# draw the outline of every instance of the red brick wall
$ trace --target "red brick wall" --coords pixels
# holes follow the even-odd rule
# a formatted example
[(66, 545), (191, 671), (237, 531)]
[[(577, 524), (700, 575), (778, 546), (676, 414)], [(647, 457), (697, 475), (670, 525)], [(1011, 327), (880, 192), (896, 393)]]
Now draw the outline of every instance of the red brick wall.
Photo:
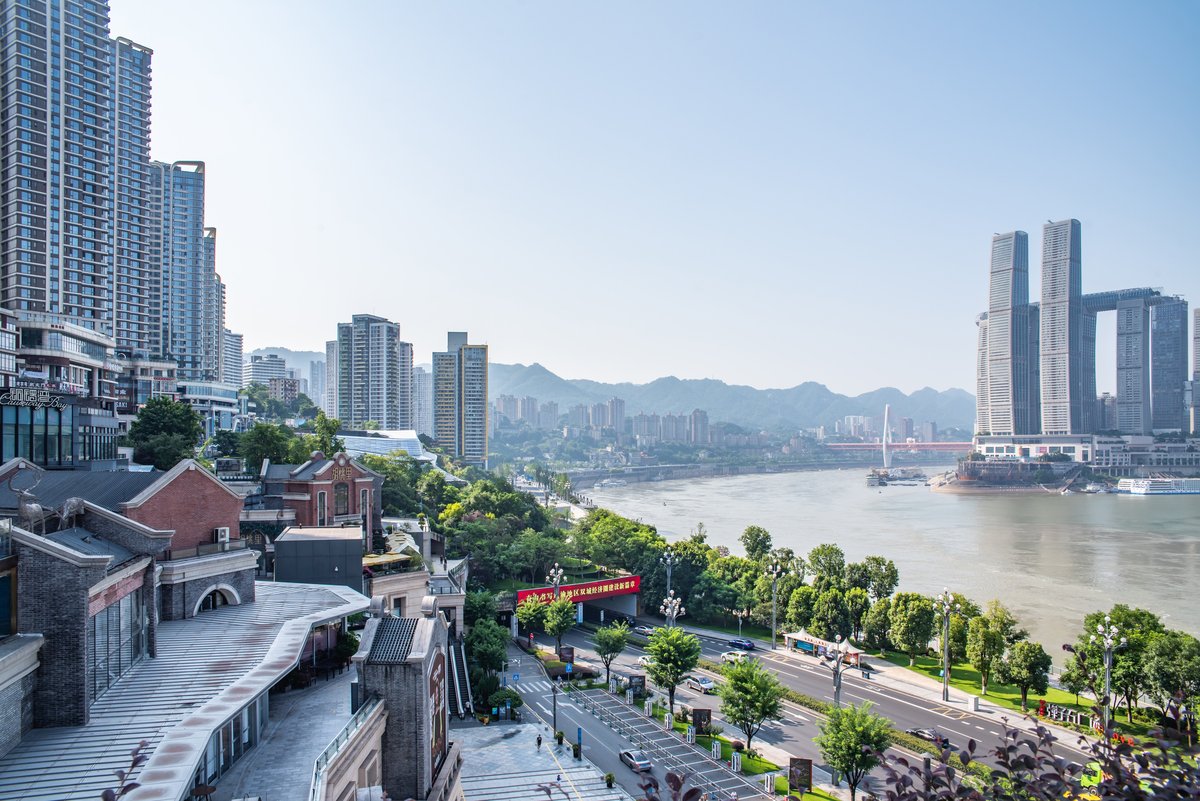
[(124, 509), (123, 514), (133, 520), (155, 529), (173, 529), (175, 533), (170, 547), (174, 549), (189, 548), (213, 542), (213, 528), (229, 526), (231, 538), (238, 538), (240, 513), (243, 507), (242, 499), (231, 494), (207, 473), (198, 467), (194, 470), (186, 470), (142, 505)]

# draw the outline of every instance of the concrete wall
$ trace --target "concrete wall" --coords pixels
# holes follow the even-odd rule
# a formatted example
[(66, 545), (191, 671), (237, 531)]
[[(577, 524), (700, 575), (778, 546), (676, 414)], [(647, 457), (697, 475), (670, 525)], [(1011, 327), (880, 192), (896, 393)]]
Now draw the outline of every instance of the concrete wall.
[(372, 598), (384, 596), (386, 608), (398, 617), (416, 617), (420, 615), (421, 601), (428, 591), (429, 572), (423, 570), (373, 577), (367, 581), (368, 591), (363, 593)]
[(324, 798), (330, 801), (354, 801), (358, 789), (379, 786), (381, 779), (382, 749), (382, 739), (388, 717), (386, 707), (381, 705), (360, 728), (356, 730), (347, 742), (329, 763), (323, 775), (325, 787)]
[[(197, 603), (210, 592), (219, 589), (225, 593), (230, 604), (253, 602), (255, 596), (254, 577), (254, 566), (192, 578), (181, 582), (173, 582), (173, 568), (182, 567), (182, 574), (194, 576), (197, 571), (186, 569), (198, 562), (203, 562), (210, 557), (202, 557), (194, 560), (184, 560), (180, 563), (167, 562), (163, 564), (164, 569), (159, 590), (160, 596), (159, 609), (163, 620), (178, 620), (194, 616)], [(236, 556), (245, 556), (251, 552), (237, 552)]]

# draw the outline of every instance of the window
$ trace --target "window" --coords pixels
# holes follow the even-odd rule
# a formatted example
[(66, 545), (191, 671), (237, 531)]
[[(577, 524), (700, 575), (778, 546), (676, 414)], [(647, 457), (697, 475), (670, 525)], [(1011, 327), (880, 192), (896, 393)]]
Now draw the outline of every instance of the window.
[(323, 526), (327, 525), (327, 493), (321, 490), (317, 495), (317, 526)]
[(340, 483), (334, 486), (335, 504), (334, 516), (337, 516), (349, 514), (348, 498), (349, 496), (349, 486), (344, 483)]

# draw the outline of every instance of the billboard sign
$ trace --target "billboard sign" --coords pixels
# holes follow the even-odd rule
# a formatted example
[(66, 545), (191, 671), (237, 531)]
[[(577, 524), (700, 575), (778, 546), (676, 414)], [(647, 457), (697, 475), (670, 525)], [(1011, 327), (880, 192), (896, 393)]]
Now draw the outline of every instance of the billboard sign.
[[(575, 602), (585, 602), (591, 600), (622, 595), (635, 594), (640, 591), (640, 575), (575, 584), (560, 585), (559, 597)], [(554, 587), (538, 588), (519, 590), (517, 597), (518, 604), (531, 597), (535, 598), (547, 604), (554, 600)]]

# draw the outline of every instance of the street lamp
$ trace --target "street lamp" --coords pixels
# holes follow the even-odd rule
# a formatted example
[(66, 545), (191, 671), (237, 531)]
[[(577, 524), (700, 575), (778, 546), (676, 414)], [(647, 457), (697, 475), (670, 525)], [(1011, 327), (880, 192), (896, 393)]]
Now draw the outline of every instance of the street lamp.
[(552, 690), (552, 698), (553, 710), (552, 729), (556, 737), (558, 732), (557, 723), (557, 696), (559, 692), (556, 682), (551, 684)]
[(733, 615), (738, 619), (738, 635), (741, 639), (742, 631), (742, 623), (744, 619), (748, 617), (750, 613), (749, 609), (744, 608), (733, 611)]
[[(840, 696), (842, 681), (842, 675), (847, 665), (846, 659), (850, 650), (849, 643), (840, 634), (836, 636), (834, 646), (826, 650), (826, 657), (827, 663), (832, 672), (834, 688), (834, 702), (835, 708), (840, 708)], [(838, 783), (838, 776), (835, 768), (831, 773), (831, 780), (835, 787)]]
[(1104, 695), (1102, 706), (1104, 731), (1107, 738), (1110, 716), (1110, 706), (1111, 678), (1113, 654), (1115, 649), (1123, 647), (1127, 644), (1127, 640), (1124, 636), (1117, 640), (1119, 629), (1111, 623), (1110, 615), (1105, 615), (1104, 624), (1097, 624), (1096, 634), (1089, 637), (1089, 642), (1095, 644), (1099, 641), (1104, 646), (1104, 668), (1105, 672)]
[(675, 596), (673, 589), (663, 601), (660, 611), (665, 617), (668, 628), (674, 626), (677, 618), (686, 614), (686, 611), (682, 604), (682, 599)]
[(777, 592), (778, 580), (787, 573), (787, 569), (777, 561), (769, 565), (765, 570), (765, 575), (771, 578), (772, 584), (772, 650), (776, 649), (777, 615)]
[(945, 703), (949, 701), (950, 661), (950, 623), (951, 613), (962, 610), (961, 603), (957, 603), (954, 595), (944, 588), (943, 593), (936, 596), (936, 601), (942, 613), (943, 625), (942, 637), (943, 655), (943, 678), (942, 699)]
[(560, 586), (564, 576), (564, 571), (559, 565), (556, 561), (546, 577), (547, 583), (553, 584), (554, 592), (553, 596), (556, 601), (559, 596)]
[(666, 567), (666, 590), (669, 595), (672, 588), (672, 575), (674, 565), (678, 563), (678, 558), (674, 552), (668, 547), (660, 558), (660, 562)]

